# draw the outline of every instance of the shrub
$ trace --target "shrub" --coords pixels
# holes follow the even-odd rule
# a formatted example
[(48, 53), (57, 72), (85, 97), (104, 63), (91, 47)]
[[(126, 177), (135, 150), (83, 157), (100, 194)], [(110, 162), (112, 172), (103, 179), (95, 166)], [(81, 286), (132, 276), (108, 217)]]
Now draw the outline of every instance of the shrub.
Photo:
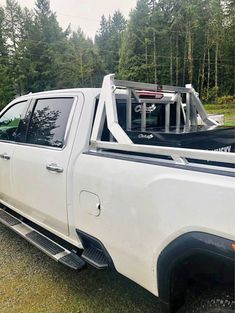
[(204, 102), (216, 103), (218, 98), (217, 99), (218, 91), (218, 87), (214, 87), (210, 88), (207, 92), (207, 89), (204, 89), (202, 93), (201, 98), (203, 102), (206, 101)]
[(220, 104), (235, 104), (235, 97), (233, 96), (222, 96), (221, 98), (220, 96), (217, 100), (217, 103)]

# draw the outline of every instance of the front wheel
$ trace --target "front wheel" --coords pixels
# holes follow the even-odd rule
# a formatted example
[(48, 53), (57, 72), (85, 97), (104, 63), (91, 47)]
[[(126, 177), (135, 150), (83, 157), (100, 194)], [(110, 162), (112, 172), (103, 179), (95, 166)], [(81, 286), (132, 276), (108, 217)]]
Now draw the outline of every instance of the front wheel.
[(235, 307), (234, 294), (230, 292), (223, 292), (218, 292), (205, 295), (201, 295), (201, 297), (194, 302), (192, 303), (188, 302), (178, 313), (234, 313), (235, 311)]

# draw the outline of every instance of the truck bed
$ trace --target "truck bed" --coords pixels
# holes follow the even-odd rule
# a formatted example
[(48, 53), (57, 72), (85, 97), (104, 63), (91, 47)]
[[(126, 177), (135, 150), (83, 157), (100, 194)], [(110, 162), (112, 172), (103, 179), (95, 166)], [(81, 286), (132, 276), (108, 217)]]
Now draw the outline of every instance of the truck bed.
[(212, 128), (207, 126), (191, 126), (189, 129), (181, 128), (179, 132), (177, 131), (175, 127), (170, 128), (170, 132), (165, 132), (163, 128), (158, 130), (145, 132), (135, 131), (128, 131), (127, 134), (135, 144), (153, 145), (195, 149), (206, 150), (210, 150), (228, 152), (235, 152), (235, 136), (234, 127), (216, 127)]

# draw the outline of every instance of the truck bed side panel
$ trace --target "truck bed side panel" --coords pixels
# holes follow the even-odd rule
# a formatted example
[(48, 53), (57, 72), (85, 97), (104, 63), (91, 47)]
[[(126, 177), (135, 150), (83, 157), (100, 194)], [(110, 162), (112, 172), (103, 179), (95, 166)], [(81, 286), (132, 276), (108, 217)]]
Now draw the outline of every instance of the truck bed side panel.
[[(234, 227), (234, 194), (235, 190), (234, 177), (224, 176), (156, 165), (96, 156), (83, 153), (78, 159), (75, 167), (73, 204), (74, 208), (74, 223), (77, 228), (93, 236), (101, 241), (111, 256), (117, 271), (135, 281), (158, 296), (156, 274), (156, 266), (158, 257), (163, 248), (174, 239), (182, 234), (192, 231), (202, 231), (228, 238), (234, 239), (235, 232)], [(100, 201), (100, 215), (92, 214), (80, 200), (80, 194), (84, 190), (97, 195)]]

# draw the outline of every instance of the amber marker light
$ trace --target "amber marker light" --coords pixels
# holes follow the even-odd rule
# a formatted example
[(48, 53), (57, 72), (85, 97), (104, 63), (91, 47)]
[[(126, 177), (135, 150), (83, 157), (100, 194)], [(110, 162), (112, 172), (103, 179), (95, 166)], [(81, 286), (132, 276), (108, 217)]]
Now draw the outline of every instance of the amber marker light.
[(232, 248), (235, 252), (235, 243), (232, 244)]

